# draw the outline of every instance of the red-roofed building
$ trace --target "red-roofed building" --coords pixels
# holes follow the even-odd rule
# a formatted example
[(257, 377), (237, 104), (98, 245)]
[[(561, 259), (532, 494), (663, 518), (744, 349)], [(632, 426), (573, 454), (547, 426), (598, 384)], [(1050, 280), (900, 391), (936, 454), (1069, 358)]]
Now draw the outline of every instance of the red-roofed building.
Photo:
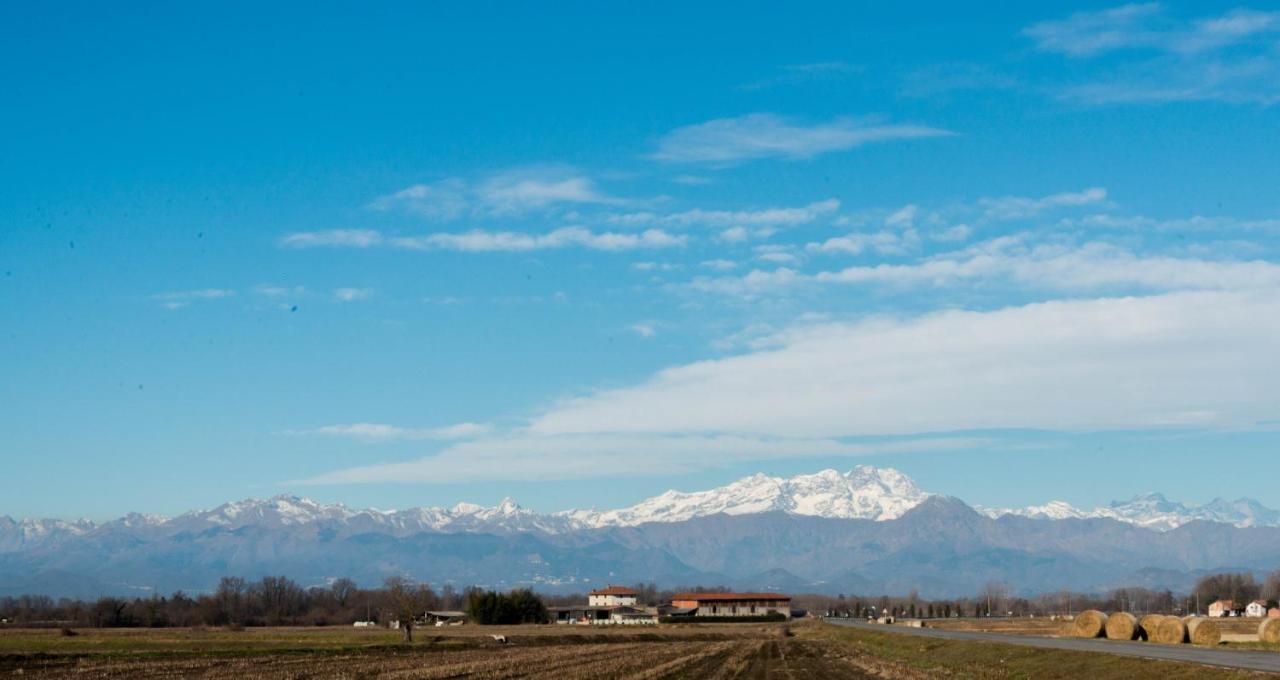
[(605, 588), (589, 591), (588, 606), (597, 607), (636, 606), (638, 599), (639, 592), (627, 587), (611, 585)]
[(676, 608), (694, 610), (694, 616), (766, 616), (772, 614), (781, 614), (790, 619), (791, 600), (789, 596), (776, 593), (681, 593), (672, 596), (671, 606)]

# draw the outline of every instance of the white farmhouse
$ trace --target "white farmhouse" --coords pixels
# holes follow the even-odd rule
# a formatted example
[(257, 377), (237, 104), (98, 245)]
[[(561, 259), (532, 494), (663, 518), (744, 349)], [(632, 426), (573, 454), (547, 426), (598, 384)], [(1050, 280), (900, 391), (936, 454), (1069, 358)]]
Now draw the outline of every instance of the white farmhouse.
[(1248, 617), (1254, 617), (1261, 618), (1267, 616), (1267, 604), (1265, 600), (1254, 600), (1248, 604), (1245, 610), (1245, 615)]
[(593, 607), (604, 607), (633, 606), (637, 604), (639, 592), (626, 587), (612, 585), (606, 588), (589, 591), (588, 604)]

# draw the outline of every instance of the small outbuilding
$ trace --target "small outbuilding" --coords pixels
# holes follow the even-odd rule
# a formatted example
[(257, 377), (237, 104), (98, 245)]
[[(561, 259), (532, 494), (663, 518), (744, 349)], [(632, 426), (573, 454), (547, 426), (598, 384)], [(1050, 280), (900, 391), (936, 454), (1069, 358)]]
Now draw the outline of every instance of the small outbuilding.
[(466, 613), (462, 611), (439, 610), (441, 611), (426, 611), (423, 621), (429, 625), (441, 626), (454, 625), (461, 625), (467, 622), (468, 617)]
[(1248, 617), (1252, 617), (1261, 618), (1267, 616), (1267, 604), (1265, 600), (1254, 600), (1247, 605), (1245, 609), (1245, 615)]

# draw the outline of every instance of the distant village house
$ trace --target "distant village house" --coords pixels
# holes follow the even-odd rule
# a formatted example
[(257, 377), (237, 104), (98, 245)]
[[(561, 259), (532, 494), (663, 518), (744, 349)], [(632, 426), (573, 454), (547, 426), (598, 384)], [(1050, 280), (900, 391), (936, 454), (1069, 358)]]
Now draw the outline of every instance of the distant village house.
[(1216, 600), (1208, 606), (1208, 617), (1225, 617), (1234, 615), (1236, 608), (1234, 600)]
[(1256, 600), (1249, 603), (1245, 610), (1245, 615), (1249, 617), (1255, 617), (1259, 618), (1267, 616), (1267, 604), (1265, 600)]
[(638, 600), (638, 591), (627, 587), (611, 585), (603, 589), (591, 590), (588, 595), (588, 605), (596, 607), (635, 606)]

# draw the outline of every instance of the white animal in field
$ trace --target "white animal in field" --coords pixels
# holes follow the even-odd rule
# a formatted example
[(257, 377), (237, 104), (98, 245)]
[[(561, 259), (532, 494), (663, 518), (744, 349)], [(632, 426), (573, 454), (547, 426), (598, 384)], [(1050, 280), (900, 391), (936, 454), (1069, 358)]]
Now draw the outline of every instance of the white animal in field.
[(505, 635), (495, 634), (491, 634), (491, 638), (497, 642), (505, 644), (507, 641)]

